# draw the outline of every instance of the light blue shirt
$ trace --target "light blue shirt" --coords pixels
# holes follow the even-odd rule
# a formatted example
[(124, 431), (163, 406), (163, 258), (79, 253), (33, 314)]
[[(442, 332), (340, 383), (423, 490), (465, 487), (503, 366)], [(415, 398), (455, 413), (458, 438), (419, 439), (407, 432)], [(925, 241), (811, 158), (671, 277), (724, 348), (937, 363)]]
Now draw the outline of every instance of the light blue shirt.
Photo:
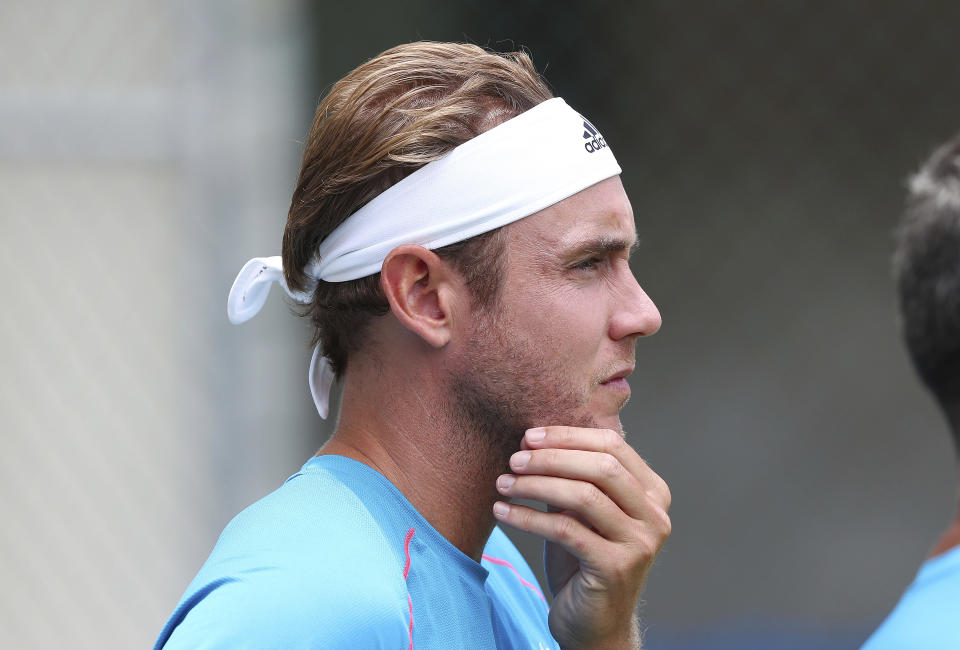
[(203, 648), (510, 648), (539, 650), (557, 648), (547, 625), (548, 608), (536, 580), (519, 552), (499, 528), (494, 530), (484, 550), (482, 564), (475, 563), (435, 530), (386, 478), (368, 466), (343, 456), (313, 457), (278, 490), (244, 510), (228, 524), (207, 561), (189, 587), (158, 638), (154, 649)]
[(931, 650), (955, 650), (960, 647), (960, 546), (925, 561), (915, 579), (907, 589), (893, 611), (861, 648), (861, 650), (901, 650), (906, 649)]

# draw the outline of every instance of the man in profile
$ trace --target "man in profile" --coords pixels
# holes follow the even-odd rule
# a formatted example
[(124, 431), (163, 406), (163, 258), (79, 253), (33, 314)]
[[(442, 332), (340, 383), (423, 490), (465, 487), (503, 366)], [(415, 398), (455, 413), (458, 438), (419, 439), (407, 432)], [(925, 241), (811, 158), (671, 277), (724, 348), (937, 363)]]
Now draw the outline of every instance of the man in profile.
[[(942, 409), (952, 433), (956, 449), (960, 450), (960, 140), (959, 136), (937, 149), (911, 181), (907, 206), (900, 225), (894, 263), (904, 338), (917, 372)], [(960, 648), (960, 518), (959, 514), (939, 539), (893, 611), (863, 646), (863, 650)]]
[[(646, 576), (670, 529), (668, 487), (624, 441), (618, 413), (628, 398), (636, 340), (659, 330), (660, 315), (631, 272), (628, 260), (637, 240), (634, 219), (612, 151), (598, 129), (549, 91), (524, 53), (499, 55), (468, 44), (412, 43), (383, 52), (336, 83), (317, 109), (283, 235), (282, 258), (255, 258), (242, 269), (227, 300), (230, 320), (240, 323), (260, 311), (272, 282), (280, 282), (317, 328), (309, 381), (318, 409), (325, 418), (332, 381), (343, 382), (342, 403), (335, 432), (315, 457), (275, 492), (242, 511), (227, 527), (160, 635), (156, 647), (547, 648), (638, 648), (640, 644), (636, 607)], [(532, 573), (497, 523), (543, 536), (553, 607), (549, 609)], [(516, 497), (548, 504), (545, 512), (509, 502)]]

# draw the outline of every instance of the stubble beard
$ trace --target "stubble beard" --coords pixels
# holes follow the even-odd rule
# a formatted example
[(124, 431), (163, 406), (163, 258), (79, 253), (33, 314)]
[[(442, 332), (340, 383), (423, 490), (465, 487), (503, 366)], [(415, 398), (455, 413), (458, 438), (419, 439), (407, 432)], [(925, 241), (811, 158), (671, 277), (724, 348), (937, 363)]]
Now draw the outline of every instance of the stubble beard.
[(564, 368), (549, 351), (540, 350), (533, 341), (520, 340), (506, 332), (495, 314), (480, 313), (468, 346), (460, 362), (450, 373), (448, 388), (452, 420), (457, 430), (455, 437), (462, 446), (463, 470), (487, 474), (508, 471), (509, 457), (520, 448), (520, 442), (526, 430), (532, 427), (562, 424), (579, 427), (596, 427), (595, 419), (585, 410), (586, 394), (572, 386)]

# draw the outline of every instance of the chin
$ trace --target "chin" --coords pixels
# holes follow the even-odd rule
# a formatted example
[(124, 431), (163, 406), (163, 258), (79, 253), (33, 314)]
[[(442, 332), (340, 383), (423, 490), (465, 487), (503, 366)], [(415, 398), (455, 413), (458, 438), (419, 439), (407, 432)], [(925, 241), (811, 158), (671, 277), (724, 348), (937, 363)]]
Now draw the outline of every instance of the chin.
[(622, 433), (623, 429), (620, 416), (622, 407), (626, 403), (626, 399), (617, 400), (613, 403), (608, 399), (598, 400), (591, 405), (589, 420), (592, 424), (588, 425), (597, 428), (610, 429)]
[(595, 428), (610, 429), (623, 435), (623, 428), (619, 414), (598, 417), (594, 418)]

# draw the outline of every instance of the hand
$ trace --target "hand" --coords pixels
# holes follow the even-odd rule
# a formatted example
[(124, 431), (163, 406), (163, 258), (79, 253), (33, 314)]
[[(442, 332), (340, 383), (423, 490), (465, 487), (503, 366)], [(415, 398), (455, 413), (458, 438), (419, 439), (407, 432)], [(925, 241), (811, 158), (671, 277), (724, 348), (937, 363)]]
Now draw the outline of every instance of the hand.
[(510, 458), (512, 472), (498, 478), (497, 489), (505, 497), (538, 500), (549, 505), (549, 512), (499, 501), (493, 506), (496, 519), (516, 528), (544, 537), (548, 585), (555, 598), (549, 617), (550, 630), (562, 648), (640, 648), (640, 639), (635, 611), (650, 568), (672, 529), (667, 513), (671, 498), (667, 485), (615, 431), (607, 430), (555, 426), (527, 430), (519, 451)]

